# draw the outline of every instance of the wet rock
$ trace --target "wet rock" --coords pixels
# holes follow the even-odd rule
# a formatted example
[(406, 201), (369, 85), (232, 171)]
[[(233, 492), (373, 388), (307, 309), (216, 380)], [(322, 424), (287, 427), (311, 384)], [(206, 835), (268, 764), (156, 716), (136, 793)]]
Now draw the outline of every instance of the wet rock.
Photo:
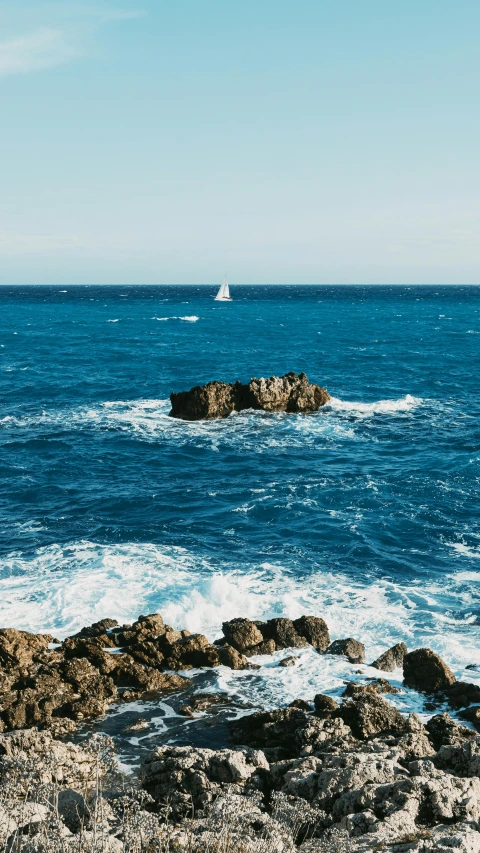
[(393, 672), (394, 670), (403, 666), (404, 657), (407, 653), (407, 647), (405, 643), (401, 642), (390, 648), (377, 658), (371, 665), (373, 667), (388, 672)]
[(472, 723), (479, 732), (480, 728), (480, 706), (472, 706), (459, 714), (460, 718)]
[(218, 648), (218, 655), (221, 664), (235, 670), (250, 669), (257, 668), (254, 664), (250, 663), (246, 656), (241, 653), (227, 643), (226, 644)]
[(305, 638), (307, 642), (320, 652), (325, 652), (330, 643), (328, 627), (325, 621), (318, 617), (305, 615), (293, 621), (294, 627), (298, 635)]
[(241, 653), (264, 642), (264, 637), (262, 633), (255, 624), (251, 620), (244, 618), (237, 618), (223, 623), (222, 628), (227, 642)]
[(401, 692), (398, 688), (394, 687), (388, 680), (379, 678), (381, 679), (369, 679), (367, 683), (352, 682), (348, 682), (342, 695), (345, 697), (357, 697), (363, 693), (378, 694), (397, 694)]
[(189, 699), (188, 704), (180, 707), (179, 712), (185, 716), (193, 717), (194, 713), (201, 713), (213, 708), (218, 705), (224, 705), (228, 700), (228, 695), (219, 693), (207, 693), (203, 694), (197, 694)]
[(268, 621), (262, 629), (262, 634), (266, 640), (274, 640), (276, 649), (297, 648), (303, 647), (307, 645), (306, 639), (298, 634), (291, 620), (286, 618), (275, 618)]
[(317, 694), (314, 698), (315, 711), (318, 716), (329, 716), (337, 710), (339, 706), (335, 700), (331, 697), (327, 695), (323, 694)]
[(382, 733), (392, 733), (403, 734), (407, 729), (407, 722), (405, 717), (392, 705), (376, 694), (364, 693), (352, 699), (346, 700), (340, 708), (338, 714), (351, 729), (355, 737), (362, 739), (367, 739)]
[(292, 708), (296, 708), (308, 712), (312, 712), (312, 704), (304, 700), (300, 699), (296, 699), (291, 702), (288, 707)]
[(249, 657), (261, 655), (272, 655), (276, 650), (276, 645), (274, 639), (269, 639), (262, 642), (255, 646), (245, 649), (245, 654)]
[(283, 667), (288, 667), (295, 666), (296, 664), (296, 658), (292, 656), (291, 656), (283, 658), (279, 663), (278, 666)]
[(454, 674), (440, 657), (428, 648), (420, 648), (405, 655), (403, 663), (403, 671), (405, 684), (410, 687), (428, 693), (433, 693), (450, 687), (456, 680)]
[(365, 649), (364, 644), (352, 638), (348, 638), (337, 640), (330, 644), (326, 650), (326, 654), (338, 655), (342, 655), (346, 656), (350, 663), (365, 663)]
[(108, 630), (118, 627), (118, 623), (117, 620), (106, 618), (83, 628), (74, 637), (82, 637), (89, 638), (107, 634)]
[(231, 412), (250, 408), (265, 411), (310, 412), (315, 411), (328, 402), (330, 398), (326, 390), (309, 382), (305, 374), (289, 373), (282, 377), (270, 377), (270, 379), (253, 379), (247, 384), (239, 383), (211, 382), (201, 386), (196, 386), (189, 391), (171, 394), (170, 398), (172, 406), (170, 416), (187, 420), (201, 420), (227, 417)]
[(204, 635), (198, 634), (192, 634), (191, 636), (185, 637), (178, 640), (172, 645), (170, 653), (166, 660), (168, 668), (177, 670), (182, 669), (205, 667), (214, 667), (220, 665), (220, 660), (219, 649), (208, 641)]
[(459, 724), (446, 713), (442, 713), (431, 717), (426, 724), (426, 728), (429, 737), (434, 747), (437, 751), (443, 746), (457, 746), (475, 737), (475, 732), (468, 728)]
[(470, 704), (475, 703), (480, 703), (480, 686), (462, 681), (456, 681), (452, 684), (445, 688), (443, 692), (450, 706), (455, 709), (464, 708)]

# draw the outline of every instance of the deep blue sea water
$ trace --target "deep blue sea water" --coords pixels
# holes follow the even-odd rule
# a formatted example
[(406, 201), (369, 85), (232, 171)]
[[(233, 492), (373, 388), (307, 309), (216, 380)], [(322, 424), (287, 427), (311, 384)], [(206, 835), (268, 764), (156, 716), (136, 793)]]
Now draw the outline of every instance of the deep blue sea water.
[[(479, 526), (480, 414), (480, 287), (232, 287), (232, 303), (215, 303), (215, 287), (154, 287), (0, 287), (0, 624), (65, 634), (105, 615), (128, 621), (142, 612), (160, 610), (171, 624), (216, 635), (223, 619), (244, 614), (254, 618), (308, 612), (326, 617), (333, 637), (353, 636), (366, 642), (369, 658), (403, 638), (409, 647), (426, 644), (442, 654), (460, 676), (478, 678), (466, 665), (480, 662), (480, 530)], [(231, 380), (305, 370), (310, 379), (329, 388), (333, 404), (311, 416), (242, 412), (223, 421), (190, 424), (168, 418), (170, 393), (213, 379)], [(338, 690), (349, 665), (305, 652), (294, 672), (265, 666), (260, 675), (218, 673), (217, 685), (247, 692), (253, 703), (275, 704), (323, 689)]]

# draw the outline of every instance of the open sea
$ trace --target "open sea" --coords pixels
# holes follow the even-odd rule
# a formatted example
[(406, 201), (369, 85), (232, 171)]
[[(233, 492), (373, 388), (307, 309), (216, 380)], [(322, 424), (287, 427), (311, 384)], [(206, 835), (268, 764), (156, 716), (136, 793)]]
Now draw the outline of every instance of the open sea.
[[(53, 633), (60, 638), (105, 615), (129, 622), (142, 613), (160, 611), (169, 624), (217, 637), (223, 620), (237, 616), (318, 615), (326, 619), (333, 639), (351, 636), (366, 643), (368, 661), (400, 639), (412, 649), (425, 644), (441, 654), (459, 677), (480, 683), (480, 286), (232, 286), (232, 303), (214, 302), (215, 288), (195, 286), (3, 286), (0, 295), (0, 625)], [(331, 405), (310, 416), (241, 412), (221, 421), (188, 423), (169, 418), (169, 394), (214, 379), (230, 381), (290, 372), (304, 371), (333, 395)], [(323, 691), (337, 696), (354, 669), (342, 659), (303, 650), (295, 668), (277, 668), (277, 657), (264, 659), (258, 672), (191, 673), (203, 690), (222, 690), (253, 707), (273, 707)], [(157, 733), (168, 731), (164, 718), (178, 719), (171, 704), (150, 708)], [(393, 698), (403, 710), (425, 710), (418, 696), (408, 691)]]

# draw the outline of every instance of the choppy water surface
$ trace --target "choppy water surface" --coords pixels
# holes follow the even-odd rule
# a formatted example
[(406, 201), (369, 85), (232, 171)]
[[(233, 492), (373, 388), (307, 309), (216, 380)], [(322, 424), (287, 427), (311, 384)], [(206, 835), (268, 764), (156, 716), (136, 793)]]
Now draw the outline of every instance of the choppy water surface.
[[(366, 642), (369, 658), (401, 638), (411, 647), (425, 643), (445, 656), (457, 674), (475, 681), (476, 673), (464, 666), (480, 662), (479, 412), (480, 287), (232, 287), (233, 303), (214, 303), (214, 289), (198, 287), (65, 287), (0, 288), (0, 623), (33, 630), (49, 630), (61, 636), (106, 615), (129, 621), (140, 613), (160, 610), (171, 624), (216, 636), (224, 619), (243, 614), (254, 618), (311, 613), (327, 618), (333, 638), (351, 635)], [(334, 400), (324, 411), (308, 416), (244, 412), (219, 422), (190, 424), (168, 418), (168, 394), (214, 378), (247, 381), (252, 376), (279, 374), (302, 370), (329, 390)], [(207, 688), (236, 692), (255, 706), (271, 706), (323, 690), (338, 691), (353, 669), (341, 661), (303, 652), (296, 670), (267, 666), (257, 674), (221, 672), (207, 676)], [(396, 701), (413, 707), (418, 700), (407, 693)], [(151, 714), (164, 722), (165, 712), (154, 707)]]

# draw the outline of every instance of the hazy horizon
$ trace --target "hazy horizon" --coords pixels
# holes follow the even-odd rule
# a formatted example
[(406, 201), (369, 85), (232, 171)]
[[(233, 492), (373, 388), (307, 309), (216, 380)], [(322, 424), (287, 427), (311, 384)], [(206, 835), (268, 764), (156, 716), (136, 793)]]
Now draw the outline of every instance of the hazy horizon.
[(0, 7), (0, 83), (2, 191), (0, 202), (0, 282), (7, 284), (116, 284), (218, 282), (226, 271), (232, 282), (328, 284), (477, 284), (480, 277), (480, 120), (476, 106), (480, 65), (477, 34), (480, 24), (480, 5), (472, 0), (456, 5), (447, 0), (386, 4), (381, 0), (297, 0), (246, 0), (242, 3), (148, 0), (5, 0)]

